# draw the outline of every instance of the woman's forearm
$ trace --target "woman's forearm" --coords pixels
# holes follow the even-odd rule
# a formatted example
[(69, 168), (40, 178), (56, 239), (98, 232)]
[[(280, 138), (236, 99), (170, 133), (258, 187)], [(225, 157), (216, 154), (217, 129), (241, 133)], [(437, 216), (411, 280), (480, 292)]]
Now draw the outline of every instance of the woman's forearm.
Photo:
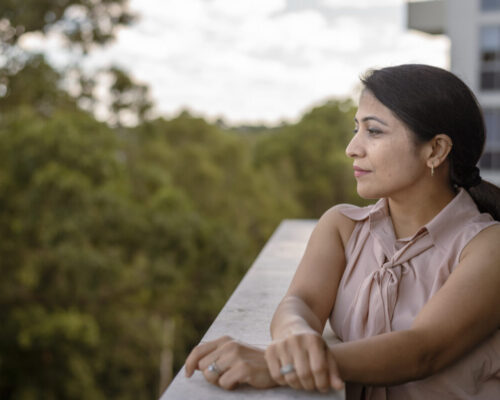
[(271, 334), (273, 339), (281, 339), (292, 334), (301, 333), (312, 330), (320, 334), (322, 333), (323, 328), (323, 324), (304, 301), (300, 297), (294, 296), (286, 296), (279, 305), (273, 317), (271, 324)]
[(341, 377), (344, 381), (348, 381), (376, 385), (387, 385), (403, 383), (409, 381), (423, 378), (430, 374), (432, 361), (432, 357), (426, 351), (421, 337), (415, 331), (407, 330), (387, 333), (356, 341), (337, 344), (330, 348), (338, 365)]
[[(337, 344), (330, 348), (339, 368), (341, 378), (345, 381), (356, 382), (375, 385), (388, 385), (401, 383), (422, 378), (430, 374), (432, 370), (432, 357), (425, 344), (425, 340), (414, 329), (387, 333), (356, 341)], [(273, 340), (282, 339), (291, 335), (309, 332), (322, 333), (324, 325), (301, 298), (296, 296), (286, 296), (278, 307), (271, 323), (271, 333)]]
[[(343, 387), (334, 358), (322, 336), (323, 324), (320, 318), (313, 312), (311, 307), (299, 296), (288, 295), (283, 299), (274, 315), (271, 325), (271, 333), (273, 340), (265, 351), (265, 356), (270, 375), (280, 385), (287, 385), (295, 389), (316, 390), (326, 392), (332, 388), (339, 390)], [(284, 367), (289, 368), (291, 365), (291, 371), (283, 372)]]

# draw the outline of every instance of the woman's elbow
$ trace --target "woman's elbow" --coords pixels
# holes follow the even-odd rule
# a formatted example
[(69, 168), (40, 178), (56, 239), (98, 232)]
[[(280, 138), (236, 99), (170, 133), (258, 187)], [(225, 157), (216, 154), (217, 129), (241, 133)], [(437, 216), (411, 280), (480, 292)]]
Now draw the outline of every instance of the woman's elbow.
[(446, 352), (442, 350), (437, 346), (431, 344), (421, 335), (417, 335), (415, 338), (416, 345), (415, 347), (416, 351), (414, 360), (415, 360), (413, 367), (413, 380), (417, 380), (424, 379), (437, 373), (443, 369), (448, 364), (446, 361)]
[(436, 357), (433, 351), (421, 351), (418, 355), (412, 372), (412, 376), (410, 380), (419, 380), (427, 378), (437, 372), (439, 368), (436, 368)]

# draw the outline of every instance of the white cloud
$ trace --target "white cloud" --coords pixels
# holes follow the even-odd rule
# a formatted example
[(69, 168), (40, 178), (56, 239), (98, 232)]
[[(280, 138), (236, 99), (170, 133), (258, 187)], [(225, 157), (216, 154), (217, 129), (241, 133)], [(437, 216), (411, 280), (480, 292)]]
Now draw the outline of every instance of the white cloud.
[[(282, 118), (293, 119), (312, 104), (331, 96), (349, 96), (358, 83), (358, 76), (369, 67), (411, 62), (425, 62), (441, 66), (446, 66), (447, 41), (442, 38), (431, 38), (406, 31), (403, 26), (402, 0), (383, 0), (375, 2), (366, 0), (324, 0), (330, 9), (327, 15), (319, 6), (284, 12), (285, 0), (256, 0), (249, 2), (227, 0), (132, 0), (131, 7), (142, 13), (142, 18), (136, 26), (121, 31), (115, 44), (95, 53), (88, 65), (118, 62), (140, 80), (150, 85), (159, 110), (171, 114), (183, 107), (188, 107), (211, 117), (224, 116), (232, 122), (266, 121), (274, 124)], [(375, 5), (395, 6), (388, 12), (364, 12), (361, 7), (371, 7)], [(354, 11), (340, 13), (336, 7), (357, 7)]]
[(329, 7), (334, 8), (338, 8), (342, 7), (363, 9), (376, 8), (391, 6), (400, 6), (404, 4), (404, 0), (350, 0), (323, 0), (323, 5)]
[(224, 0), (212, 0), (208, 3), (212, 9), (220, 14), (230, 18), (243, 18), (245, 19), (259, 17), (264, 17), (283, 10), (286, 6), (286, 0), (258, 0), (246, 1)]
[(173, 23), (179, 26), (187, 26), (196, 24), (197, 22), (206, 18), (206, 1), (194, 0), (168, 0), (168, 2), (161, 0), (131, 0), (131, 9), (138, 11), (142, 18), (141, 25), (146, 25), (154, 21), (161, 26), (164, 26)]

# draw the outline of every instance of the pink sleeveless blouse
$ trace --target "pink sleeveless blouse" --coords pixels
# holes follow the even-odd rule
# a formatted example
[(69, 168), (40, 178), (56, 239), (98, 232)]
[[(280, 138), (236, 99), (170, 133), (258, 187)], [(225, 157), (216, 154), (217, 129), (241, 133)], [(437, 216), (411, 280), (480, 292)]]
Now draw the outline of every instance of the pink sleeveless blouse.
[[(472, 238), (485, 228), (498, 223), (488, 214), (480, 213), (467, 191), (462, 188), (454, 199), (436, 216), (413, 236), (405, 239), (396, 239), (386, 199), (381, 199), (374, 205), (362, 208), (350, 205), (341, 206), (340, 212), (357, 223), (346, 247), (346, 268), (339, 285), (336, 301), (330, 320), (332, 328), (342, 341), (351, 341), (393, 331), (409, 329), (414, 319), (424, 305), (443, 285), (457, 264), (462, 250)], [(452, 365), (429, 378), (400, 385), (385, 387), (365, 387), (366, 400), (401, 399), (500, 399), (500, 329), (494, 334)], [(347, 384), (347, 399), (360, 399), (363, 387), (357, 384)]]

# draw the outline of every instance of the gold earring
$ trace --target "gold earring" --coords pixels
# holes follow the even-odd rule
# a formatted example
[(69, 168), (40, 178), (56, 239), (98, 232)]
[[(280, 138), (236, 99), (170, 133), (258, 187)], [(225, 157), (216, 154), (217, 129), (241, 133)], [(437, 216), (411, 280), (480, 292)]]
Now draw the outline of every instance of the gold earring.
[(434, 166), (432, 163), (431, 168), (431, 175), (433, 178), (434, 174)]

